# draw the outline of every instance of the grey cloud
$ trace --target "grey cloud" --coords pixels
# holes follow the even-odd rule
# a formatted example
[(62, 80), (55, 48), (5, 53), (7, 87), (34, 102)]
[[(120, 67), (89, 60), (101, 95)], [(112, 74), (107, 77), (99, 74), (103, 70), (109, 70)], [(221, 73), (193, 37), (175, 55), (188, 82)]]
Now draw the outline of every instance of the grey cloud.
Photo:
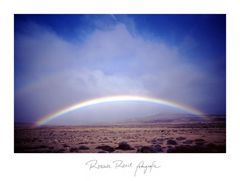
[[(18, 74), (18, 79), (23, 81), (26, 84), (15, 92), (15, 105), (18, 111), (16, 112), (21, 112), (21, 119), (25, 119), (23, 113), (31, 111), (31, 119), (35, 120), (44, 115), (73, 103), (101, 96), (120, 95), (124, 94), (141, 95), (146, 95), (165, 98), (185, 103), (197, 108), (208, 107), (211, 103), (216, 88), (221, 87), (220, 83), (213, 85), (216, 81), (216, 77), (196, 66), (186, 64), (185, 58), (176, 47), (170, 47), (163, 43), (153, 42), (142, 38), (138, 36), (134, 36), (128, 30), (125, 24), (118, 23), (110, 29), (104, 30), (98, 29), (90, 34), (85, 41), (73, 44), (64, 40), (52, 32), (41, 27), (30, 35), (18, 35), (15, 40), (16, 44), (16, 57), (20, 64), (24, 67), (24, 71)], [(218, 100), (214, 100), (216, 105)]]

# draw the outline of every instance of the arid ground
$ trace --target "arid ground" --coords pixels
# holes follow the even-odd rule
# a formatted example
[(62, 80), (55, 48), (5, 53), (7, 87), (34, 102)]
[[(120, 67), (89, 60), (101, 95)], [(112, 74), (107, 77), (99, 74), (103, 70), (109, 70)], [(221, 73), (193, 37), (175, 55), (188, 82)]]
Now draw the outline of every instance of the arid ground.
[(226, 122), (225, 117), (213, 116), (207, 121), (197, 121), (193, 118), (186, 120), (178, 120), (166, 121), (156, 120), (138, 123), (112, 125), (78, 126), (48, 126), (33, 128), (27, 125), (15, 125), (14, 142), (14, 152), (17, 153), (96, 153), (226, 153)]

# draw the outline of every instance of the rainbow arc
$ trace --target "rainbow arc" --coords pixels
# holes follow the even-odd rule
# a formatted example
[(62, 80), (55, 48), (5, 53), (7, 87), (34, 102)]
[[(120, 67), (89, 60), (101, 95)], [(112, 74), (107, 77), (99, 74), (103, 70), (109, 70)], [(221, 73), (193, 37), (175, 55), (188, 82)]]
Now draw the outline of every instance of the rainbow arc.
[(150, 97), (142, 96), (121, 95), (119, 96), (102, 97), (98, 98), (80, 102), (77, 103), (63, 108), (55, 112), (51, 113), (40, 119), (36, 121), (35, 126), (39, 126), (47, 124), (47, 123), (56, 118), (73, 111), (76, 110), (86, 107), (91, 106), (98, 104), (112, 102), (134, 101), (139, 102), (147, 102), (151, 103), (164, 105), (178, 109), (188, 113), (194, 115), (201, 117), (205, 119), (206, 118), (203, 112), (200, 111), (192, 107), (182, 104), (176, 102), (163, 99)]

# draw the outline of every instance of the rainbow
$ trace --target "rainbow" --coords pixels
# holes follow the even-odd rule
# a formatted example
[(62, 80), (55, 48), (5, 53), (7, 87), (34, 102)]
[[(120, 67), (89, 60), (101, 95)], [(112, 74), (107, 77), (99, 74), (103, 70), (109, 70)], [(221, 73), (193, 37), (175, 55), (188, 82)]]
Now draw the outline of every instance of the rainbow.
[(36, 121), (35, 126), (37, 127), (43, 125), (56, 118), (72, 111), (82, 108), (95, 105), (98, 104), (112, 102), (131, 101), (143, 102), (147, 102), (164, 105), (176, 108), (191, 114), (194, 115), (204, 118), (204, 113), (198, 110), (186, 105), (177, 103), (172, 101), (157, 98), (142, 96), (138, 96), (120, 95), (122, 96), (117, 96), (103, 97), (89, 100), (77, 103), (66, 107), (58, 111), (51, 113), (40, 119)]

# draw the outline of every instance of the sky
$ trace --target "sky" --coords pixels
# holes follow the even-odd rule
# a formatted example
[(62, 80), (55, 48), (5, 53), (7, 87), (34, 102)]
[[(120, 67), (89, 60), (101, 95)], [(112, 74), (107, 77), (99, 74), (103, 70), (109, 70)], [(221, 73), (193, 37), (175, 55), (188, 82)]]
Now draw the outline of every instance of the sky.
[[(84, 101), (100, 97), (122, 95), (149, 96), (173, 101), (190, 106), (207, 114), (226, 114), (226, 15), (211, 14), (191, 15), (176, 15), (161, 14), (141, 15), (103, 15), (68, 15), (14, 15), (14, 104), (15, 122), (34, 122), (51, 113), (78, 102)], [(89, 121), (114, 120), (145, 116), (158, 113), (162, 110), (170, 111), (167, 107), (146, 103), (112, 103), (95, 106), (63, 116), (61, 121), (71, 123)]]

